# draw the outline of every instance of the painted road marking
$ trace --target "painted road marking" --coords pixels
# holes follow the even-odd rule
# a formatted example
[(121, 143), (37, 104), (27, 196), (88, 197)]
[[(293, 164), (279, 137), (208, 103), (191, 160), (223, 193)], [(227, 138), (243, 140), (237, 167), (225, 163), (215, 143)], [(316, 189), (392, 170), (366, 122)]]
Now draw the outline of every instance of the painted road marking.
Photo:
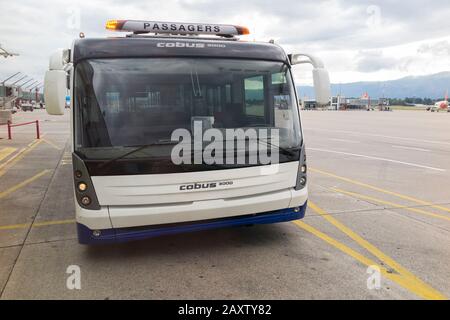
[(64, 152), (63, 157), (60, 163), (62, 164), (60, 165), (65, 165), (72, 164), (72, 154), (69, 152)]
[(16, 225), (12, 225), (0, 226), (0, 230), (8, 230), (21, 229), (26, 228), (30, 226), (30, 224), (14, 224)]
[(371, 201), (382, 204), (391, 206), (400, 209), (402, 209), (421, 214), (426, 215), (445, 220), (450, 221), (450, 217), (425, 211), (420, 209), (401, 205), (387, 201), (372, 197), (353, 192), (347, 191), (337, 188), (331, 188), (333, 191), (347, 195), (362, 199)]
[[(384, 276), (421, 297), (427, 299), (446, 299), (446, 297), (414, 276), (411, 277), (405, 269), (400, 269), (403, 272), (401, 274), (397, 268), (396, 270), (399, 274), (392, 273), (383, 266), (379, 264), (350, 248), (344, 244), (321, 232), (313, 227), (301, 221), (294, 221), (293, 223), (299, 227), (309, 232), (330, 244), (341, 251), (347, 254), (366, 266), (370, 266), (377, 265)], [(34, 223), (33, 226), (38, 227), (53, 225), (73, 224), (76, 221), (71, 219), (69, 220), (46, 221), (38, 223)], [(15, 224), (17, 225), (0, 226), (0, 230), (4, 230), (21, 229), (30, 227), (30, 224)], [(392, 267), (391, 263), (385, 263)], [(314, 204), (310, 207), (314, 209)], [(386, 261), (381, 259), (383, 263)]]
[[(39, 227), (55, 225), (73, 224), (76, 222), (73, 218), (68, 220), (57, 220), (51, 221), (35, 222), (32, 227)], [(23, 229), (28, 228), (32, 225), (29, 223), (25, 223), (27, 224), (20, 224), (10, 225), (0, 226), (0, 230), (8, 230)]]
[(352, 131), (339, 130), (321, 129), (316, 128), (312, 129), (306, 128), (303, 130), (310, 130), (314, 131), (315, 130), (320, 131), (337, 132), (349, 134), (354, 135), (362, 135), (369, 136), (386, 138), (403, 140), (420, 142), (425, 143), (437, 144), (441, 144), (450, 145), (450, 142), (433, 140), (426, 140), (422, 139), (410, 138), (396, 136), (392, 136), (376, 134), (365, 133)]
[(360, 141), (350, 140), (346, 139), (330, 138), (329, 140), (341, 142), (352, 143), (360, 143)]
[(318, 214), (324, 218), (334, 226), (353, 240), (359, 245), (381, 261), (389, 266), (400, 274), (409, 284), (409, 289), (413, 292), (422, 297), (428, 299), (446, 299), (446, 297), (442, 294), (418, 278), (413, 274), (390, 257), (377, 248), (348, 227), (333, 217), (328, 213), (310, 201), (309, 200), (308, 206)]
[(430, 299), (439, 300), (447, 299), (444, 295), (425, 284), (424, 286), (420, 283), (414, 282), (400, 274), (393, 273), (389, 271), (383, 266), (380, 265), (335, 239), (325, 234), (302, 221), (298, 220), (293, 222), (295, 225), (316, 236), (334, 247), (352, 257), (361, 263), (367, 266), (378, 266), (383, 276), (395, 282), (406, 289), (425, 299)]
[(37, 222), (33, 224), (33, 226), (38, 227), (54, 225), (68, 224), (72, 224), (76, 222), (76, 220), (74, 219), (69, 219), (67, 220), (57, 220), (51, 221)]
[(59, 147), (54, 143), (53, 142), (46, 139), (42, 138), (43, 141), (53, 147), (58, 150), (61, 150), (61, 148)]
[(9, 156), (17, 150), (17, 148), (9, 147), (5, 147), (0, 150), (0, 161), (1, 161)]
[(5, 167), (10, 163), (14, 161), (14, 159), (15, 159), (24, 152), (27, 148), (21, 148), (19, 152), (17, 153), (12, 157), (5, 162), (6, 163), (0, 164), (0, 177), (1, 175), (1, 169)]
[(384, 158), (365, 155), (352, 153), (337, 151), (330, 150), (317, 148), (308, 148), (307, 146), (307, 150), (323, 152), (330, 153), (346, 155), (374, 160), (377, 160), (389, 162), (415, 167), (421, 168), (438, 171), (442, 172), (446, 171), (445, 169), (427, 166), (413, 163), (407, 162), (391, 159)]
[(31, 151), (43, 141), (41, 139), (37, 139), (32, 142), (25, 148), (21, 150), (21, 151), (11, 158), (6, 162), (0, 165), (0, 177), (4, 175), (7, 171), (7, 170), (13, 166), (19, 161), (27, 154)]
[(392, 145), (393, 148), (397, 148), (402, 149), (418, 151), (425, 152), (429, 152), (432, 150), (426, 149), (413, 147), (397, 145)]
[(391, 191), (384, 189), (348, 178), (336, 175), (332, 173), (310, 167), (309, 170), (313, 172), (319, 173), (325, 175), (344, 181), (350, 183), (364, 187), (383, 193), (395, 196), (405, 200), (411, 201), (416, 203), (434, 208), (448, 212), (450, 212), (450, 208), (445, 207), (438, 205), (422, 200), (409, 196)]
[(2, 192), (0, 192), (0, 199), (1, 199), (14, 192), (32, 182), (41, 177), (49, 172), (51, 171), (47, 169), (46, 169), (44, 170), (32, 177), (6, 190)]

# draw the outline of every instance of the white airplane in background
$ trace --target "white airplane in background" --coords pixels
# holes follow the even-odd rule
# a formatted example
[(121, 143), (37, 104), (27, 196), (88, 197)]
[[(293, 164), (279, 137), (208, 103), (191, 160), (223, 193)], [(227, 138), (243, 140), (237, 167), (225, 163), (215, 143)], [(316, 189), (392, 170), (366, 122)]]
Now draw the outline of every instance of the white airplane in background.
[(1, 46), (1, 43), (0, 45), (0, 56), (4, 56), (2, 57), (6, 58), (10, 56), (12, 57), (13, 56), (18, 56), (19, 54), (17, 53), (9, 52)]
[(447, 89), (444, 100), (436, 102), (433, 106), (430, 107), (430, 111), (433, 112), (435, 111), (438, 112), (441, 110), (446, 110), (444, 111), (450, 112), (448, 98), (448, 91)]

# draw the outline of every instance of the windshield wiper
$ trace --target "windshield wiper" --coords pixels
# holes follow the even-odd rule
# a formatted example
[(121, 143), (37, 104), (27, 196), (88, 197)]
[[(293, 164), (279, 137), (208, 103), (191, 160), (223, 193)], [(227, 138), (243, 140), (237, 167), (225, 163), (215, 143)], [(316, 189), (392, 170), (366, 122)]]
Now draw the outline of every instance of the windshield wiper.
[(288, 149), (274, 144), (266, 140), (260, 139), (258, 139), (258, 142), (263, 142), (268, 146), (277, 148), (282, 153), (289, 156), (294, 156), (297, 154), (293, 151), (297, 151), (300, 150), (300, 147), (297, 147)]
[(179, 141), (165, 140), (161, 140), (159, 141), (154, 143), (136, 146), (124, 146), (127, 147), (134, 147), (136, 148), (132, 150), (114, 158), (107, 161), (103, 163), (98, 166), (99, 169), (106, 167), (117, 161), (126, 157), (142, 150), (149, 147), (154, 146), (168, 145), (177, 144), (178, 142)]
[[(103, 163), (98, 166), (99, 169), (105, 168), (118, 161), (142, 150), (152, 146), (171, 145), (179, 143), (179, 141), (166, 140), (162, 140), (157, 142), (149, 144), (136, 146), (124, 146), (127, 147), (134, 147), (136, 148), (121, 155), (109, 160)], [(287, 149), (274, 144), (266, 140), (258, 139), (258, 143), (262, 142), (271, 147), (277, 148), (281, 153), (292, 157), (297, 155), (295, 151), (300, 150), (300, 147), (293, 148)], [(224, 167), (227, 165), (211, 164), (211, 166), (220, 167)], [(192, 154), (193, 152), (196, 150), (192, 150)]]
[[(277, 148), (280, 152), (281, 153), (288, 156), (293, 157), (297, 155), (296, 151), (302, 150), (301, 149), (301, 147), (295, 147), (287, 149), (274, 144), (266, 140), (260, 139), (258, 139), (258, 143), (260, 141), (264, 143), (269, 146)], [(206, 165), (219, 168), (234, 168), (236, 164), (219, 164), (217, 163), (207, 164), (203, 161), (202, 165)], [(193, 155), (195, 151), (193, 149), (190, 154)], [(238, 151), (235, 151), (235, 155), (236, 153)]]

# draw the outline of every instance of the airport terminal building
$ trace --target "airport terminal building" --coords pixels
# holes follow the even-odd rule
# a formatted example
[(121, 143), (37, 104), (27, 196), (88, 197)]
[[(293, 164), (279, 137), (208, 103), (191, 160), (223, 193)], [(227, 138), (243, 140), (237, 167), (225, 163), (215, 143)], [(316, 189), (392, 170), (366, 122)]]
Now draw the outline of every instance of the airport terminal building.
[(301, 101), (301, 107), (306, 110), (315, 109), (340, 110), (368, 110), (378, 108), (383, 109), (389, 105), (389, 102), (387, 98), (381, 98), (373, 99), (369, 97), (353, 98), (347, 98), (343, 96), (338, 95), (330, 97), (330, 103), (323, 107), (318, 107), (314, 99), (305, 99)]

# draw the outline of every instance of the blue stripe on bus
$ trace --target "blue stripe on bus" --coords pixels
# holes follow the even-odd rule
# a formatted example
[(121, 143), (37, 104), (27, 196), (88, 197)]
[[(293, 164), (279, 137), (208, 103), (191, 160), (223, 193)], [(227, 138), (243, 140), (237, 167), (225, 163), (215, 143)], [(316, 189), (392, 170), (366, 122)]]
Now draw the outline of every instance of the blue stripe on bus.
[(302, 206), (297, 208), (301, 209), (297, 211), (293, 208), (290, 208), (261, 213), (256, 215), (248, 216), (241, 216), (207, 221), (200, 221), (187, 224), (183, 224), (166, 226), (163, 225), (159, 228), (154, 226), (131, 228), (117, 228), (100, 230), (100, 235), (94, 237), (92, 230), (82, 224), (77, 223), (77, 227), (79, 243), (84, 244), (100, 244), (131, 241), (166, 235), (199, 231), (204, 230), (252, 224), (266, 224), (290, 221), (303, 218), (305, 214), (307, 203)]

